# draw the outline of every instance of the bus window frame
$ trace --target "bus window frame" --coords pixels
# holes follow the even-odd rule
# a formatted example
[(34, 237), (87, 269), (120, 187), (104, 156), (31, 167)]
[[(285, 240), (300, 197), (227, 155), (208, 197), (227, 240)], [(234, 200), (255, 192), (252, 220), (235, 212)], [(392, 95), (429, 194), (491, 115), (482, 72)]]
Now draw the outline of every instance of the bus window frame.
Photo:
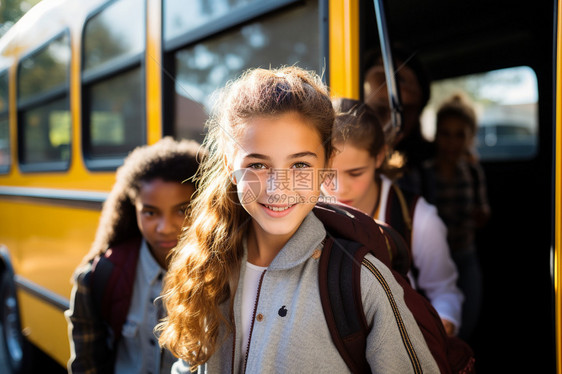
[[(200, 26), (182, 33), (172, 38), (166, 39), (164, 27), (162, 30), (162, 42), (163, 48), (162, 52), (165, 54), (174, 52), (179, 49), (184, 48), (199, 41), (203, 40), (236, 27), (243, 25), (263, 16), (289, 6), (305, 2), (305, 0), (276, 0), (265, 3), (258, 1), (249, 4), (217, 18)], [(165, 10), (164, 7), (162, 16), (165, 20)], [(165, 7), (165, 0), (161, 2)]]
[(0, 71), (0, 80), (5, 74), (7, 83), (7, 96), (6, 109), (0, 112), (0, 121), (6, 120), (8, 124), (7, 129), (7, 139), (9, 147), (8, 150), (9, 160), (8, 164), (4, 165), (0, 165), (0, 175), (9, 174), (13, 165), (12, 154), (11, 127), (10, 129), (10, 102), (11, 102), (9, 93), (10, 87), (10, 72), (9, 68), (5, 68)]
[[(526, 162), (531, 161), (537, 158), (542, 150), (541, 139), (540, 112), (541, 114), (541, 91), (539, 87), (540, 82), (542, 82), (539, 78), (539, 69), (531, 64), (526, 64), (502, 64), (492, 68), (484, 69), (474, 69), (467, 73), (435, 79), (430, 82), (430, 86), (435, 82), (440, 82), (444, 80), (449, 80), (478, 75), (504, 70), (522, 68), (526, 68), (532, 71), (537, 96), (536, 101), (536, 109), (534, 127), (533, 126), (534, 134), (532, 134), (535, 141), (535, 147), (532, 154), (527, 155), (523, 154), (515, 154), (511, 156), (498, 156), (480, 155), (481, 147), (475, 147), (479, 155), (479, 159), (481, 163), (489, 164), (494, 163), (499, 164), (503, 163)], [(477, 115), (477, 130), (474, 136), (474, 142), (477, 142), (478, 130), (490, 126), (489, 124), (483, 125), (482, 119)], [(424, 111), (433, 104), (436, 114), (441, 103), (438, 102), (432, 103), (431, 99), (425, 106)], [(430, 91), (434, 92), (436, 88), (432, 87)], [(424, 124), (422, 120), (422, 128)]]
[[(84, 71), (86, 27), (89, 21), (120, 0), (110, 0), (94, 9), (85, 17), (80, 34), (80, 70), (79, 74), (80, 82), (80, 99), (81, 105), (80, 116), (81, 148), (82, 158), (87, 169), (91, 171), (113, 171), (121, 165), (126, 156), (101, 158), (89, 155), (90, 139), (89, 132), (91, 124), (90, 118), (91, 104), (91, 98), (90, 89), (97, 84), (109, 81), (118, 76), (139, 68), (141, 77), (140, 83), (142, 102), (146, 103), (146, 60), (145, 56), (147, 45), (147, 17), (148, 8), (144, 2), (144, 12), (142, 20), (144, 46), (139, 53), (115, 58), (87, 71)], [(142, 140), (139, 146), (147, 144), (147, 132), (146, 125), (147, 121), (146, 104), (139, 108), (142, 121), (141, 132)]]
[[(249, 4), (209, 22), (167, 40), (162, 29), (162, 53), (163, 57), (162, 80), (163, 94), (162, 99), (163, 134), (175, 136), (174, 121), (175, 110), (174, 95), (174, 82), (177, 73), (174, 58), (178, 51), (189, 47), (253, 22), (257, 22), (264, 17), (272, 16), (286, 9), (300, 5), (305, 6), (306, 0), (280, 0), (264, 4), (259, 2)], [(319, 49), (320, 53), (318, 66), (323, 70), (322, 79), (325, 84), (329, 83), (329, 45), (329, 22), (328, 18), (329, 0), (316, 0), (318, 5)], [(161, 17), (165, 19), (164, 9)], [(165, 0), (162, 1), (164, 7)]]
[[(65, 161), (33, 162), (29, 163), (21, 161), (24, 159), (24, 131), (22, 118), (24, 113), (30, 110), (39, 108), (43, 105), (49, 104), (66, 97), (68, 100), (68, 112), (72, 113), (70, 85), (72, 64), (73, 57), (72, 52), (72, 35), (69, 28), (65, 27), (59, 32), (34, 48), (30, 49), (27, 53), (23, 54), (16, 63), (16, 123), (16, 129), (17, 163), (21, 173), (55, 172), (68, 171), (72, 162), (73, 144), (73, 122), (72, 115), (70, 116), (69, 151), (69, 159)], [(19, 86), (22, 62), (40, 53), (47, 48), (55, 40), (64, 35), (68, 38), (68, 46), (70, 54), (67, 70), (67, 78), (65, 84), (59, 85), (42, 93), (33, 95), (33, 97), (19, 100)]]

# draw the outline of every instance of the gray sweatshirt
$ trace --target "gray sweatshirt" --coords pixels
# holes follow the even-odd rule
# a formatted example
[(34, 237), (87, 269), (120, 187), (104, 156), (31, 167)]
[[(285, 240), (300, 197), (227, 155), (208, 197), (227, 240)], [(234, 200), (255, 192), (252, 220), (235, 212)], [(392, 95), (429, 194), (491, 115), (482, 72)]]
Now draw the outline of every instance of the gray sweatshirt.
[[(226, 334), (224, 328), (218, 341), (223, 342), (206, 364), (198, 368), (198, 373), (348, 373), (349, 369), (333, 344), (321, 305), (318, 283), (318, 255), (327, 232), (320, 221), (311, 211), (297, 231), (272, 262), (263, 276), (259, 290), (247, 357), (241, 357), (242, 337), (240, 333)], [(366, 356), (373, 373), (396, 374), (413, 373), (413, 368), (399, 331), (396, 317), (383, 288), (370, 271), (362, 268), (361, 279), (362, 298), (366, 317), (372, 328), (367, 338)], [(439, 373), (438, 368), (412, 315), (404, 303), (402, 290), (388, 269), (373, 256), (367, 255), (369, 259), (383, 275), (390, 287), (406, 329), (424, 373)], [(241, 297), (245, 266), (242, 267), (234, 302), (234, 316), (235, 326), (241, 326)], [(178, 360), (171, 373), (185, 373), (189, 367), (184, 362)], [(223, 305), (225, 312), (229, 306)]]

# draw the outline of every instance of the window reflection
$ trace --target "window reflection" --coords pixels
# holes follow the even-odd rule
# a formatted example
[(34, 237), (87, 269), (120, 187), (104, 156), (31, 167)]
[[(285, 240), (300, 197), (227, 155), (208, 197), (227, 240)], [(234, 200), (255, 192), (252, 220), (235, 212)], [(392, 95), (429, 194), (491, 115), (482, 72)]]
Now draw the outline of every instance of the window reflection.
[(27, 99), (35, 95), (41, 94), (53, 89), (63, 87), (68, 84), (68, 77), (71, 51), (69, 37), (65, 34), (49, 43), (47, 47), (22, 61), (19, 68), (19, 85), (18, 87), (19, 99)]
[(199, 27), (250, 4), (259, 2), (261, 4), (278, 2), (278, 0), (164, 0), (164, 36), (165, 40), (169, 40)]
[(236, 77), (249, 68), (261, 67), (265, 68), (286, 65), (297, 65), (306, 69), (321, 71), (319, 64), (320, 56), (318, 32), (310, 32), (319, 28), (317, 3), (309, 2), (304, 6), (299, 6), (234, 30), (190, 47), (178, 51), (175, 55), (176, 72), (175, 83), (175, 134), (179, 136), (200, 139), (203, 131), (203, 126), (211, 105), (211, 94), (218, 88), (224, 86), (227, 81)]
[(7, 116), (0, 116), (0, 172), (6, 172), (10, 164), (10, 151), (9, 128), (9, 122)]
[(65, 164), (70, 160), (70, 150), (71, 118), (68, 106), (68, 96), (50, 103), (24, 112), (21, 118), (24, 131), (23, 144), (23, 148), (20, 154), (20, 161), (25, 164), (58, 163), (62, 162)]
[(476, 139), (476, 152), (483, 161), (502, 160), (529, 159), (535, 156), (538, 150), (538, 91), (536, 74), (531, 68), (524, 66), (502, 69), (437, 81), (431, 84), (431, 99), (422, 116), (422, 127), (425, 136), (431, 140), (435, 130), (435, 116), (436, 110), (444, 99), (458, 91), (462, 91), (470, 97), (474, 104), (478, 120), (478, 127)]
[(145, 142), (144, 96), (142, 61), (145, 44), (145, 0), (118, 0), (111, 3), (86, 23), (84, 34), (84, 92), (84, 146), (87, 167), (97, 169), (113, 169), (120, 164), (129, 151)]
[(8, 111), (8, 102), (9, 98), (8, 83), (8, 74), (9, 73), (5, 72), (1, 74), (0, 75), (0, 113), (3, 113)]
[(114, 59), (135, 55), (142, 52), (144, 45), (144, 1), (140, 0), (121, 0), (113, 3), (107, 8), (87, 22), (84, 33), (84, 69), (88, 70), (92, 68), (97, 67)]
[(144, 139), (144, 131), (142, 131), (143, 117), (142, 112), (143, 103), (141, 85), (141, 69), (137, 68), (126, 73), (91, 86), (88, 91), (91, 107), (90, 114), (88, 154), (89, 158), (124, 156), (136, 146), (142, 144)]
[(9, 117), (8, 106), (9, 102), (8, 81), (8, 75), (7, 72), (0, 74), (0, 172), (7, 172), (10, 164), (10, 150), (9, 127)]
[(67, 168), (70, 160), (71, 118), (69, 105), (69, 78), (71, 50), (69, 35), (65, 33), (51, 41), (37, 52), (22, 60), (18, 68), (18, 118), (21, 131), (18, 132), (20, 148), (18, 150), (20, 161), (26, 171), (41, 170), (61, 170)]

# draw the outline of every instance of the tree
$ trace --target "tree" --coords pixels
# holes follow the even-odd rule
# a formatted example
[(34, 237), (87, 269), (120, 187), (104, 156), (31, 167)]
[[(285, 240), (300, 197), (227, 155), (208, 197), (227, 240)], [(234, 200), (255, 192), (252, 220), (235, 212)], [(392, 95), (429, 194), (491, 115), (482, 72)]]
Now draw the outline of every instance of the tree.
[(37, 4), (41, 0), (0, 0), (0, 37), (4, 35), (8, 31), (12, 25), (16, 22), (33, 6)]

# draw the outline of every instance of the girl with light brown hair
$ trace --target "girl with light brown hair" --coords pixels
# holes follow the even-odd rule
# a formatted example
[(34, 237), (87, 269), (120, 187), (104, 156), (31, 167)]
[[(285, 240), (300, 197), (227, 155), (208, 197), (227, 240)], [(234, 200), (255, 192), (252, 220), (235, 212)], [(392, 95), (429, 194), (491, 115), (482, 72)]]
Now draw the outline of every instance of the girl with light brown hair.
[[(193, 200), (189, 227), (174, 252), (165, 281), (164, 302), (169, 315), (158, 329), (160, 343), (184, 361), (176, 362), (173, 372), (189, 369), (210, 373), (313, 372), (349, 372), (331, 338), (320, 300), (318, 285), (318, 260), (327, 234), (323, 224), (312, 211), (321, 194), (322, 172), (328, 167), (333, 151), (331, 139), (334, 112), (327, 89), (316, 74), (294, 67), (277, 69), (257, 69), (248, 71), (222, 91), (208, 126), (208, 134), (204, 143), (209, 154), (201, 169), (200, 187)], [(370, 273), (364, 272), (361, 286), (367, 321), (372, 328), (367, 340), (366, 356), (373, 371), (411, 372), (412, 368), (389, 303), (382, 295), (383, 289)], [(428, 373), (438, 369), (420, 331), (402, 299), (401, 289), (387, 268), (371, 256), (390, 285), (416, 353)]]

